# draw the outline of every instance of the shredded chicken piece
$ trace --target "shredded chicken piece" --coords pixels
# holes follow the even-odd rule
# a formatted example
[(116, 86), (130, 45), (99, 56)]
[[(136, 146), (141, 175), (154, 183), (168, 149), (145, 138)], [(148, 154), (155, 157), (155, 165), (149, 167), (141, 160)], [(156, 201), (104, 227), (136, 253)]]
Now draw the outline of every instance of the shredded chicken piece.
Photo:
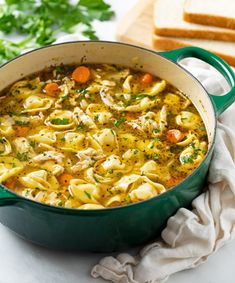
[(72, 165), (71, 170), (75, 173), (81, 170), (83, 170), (89, 168), (94, 162), (94, 161), (105, 157), (105, 155), (102, 150), (96, 150), (92, 148), (87, 148), (87, 149), (77, 152), (76, 156), (79, 158), (79, 162), (77, 162), (73, 167)]

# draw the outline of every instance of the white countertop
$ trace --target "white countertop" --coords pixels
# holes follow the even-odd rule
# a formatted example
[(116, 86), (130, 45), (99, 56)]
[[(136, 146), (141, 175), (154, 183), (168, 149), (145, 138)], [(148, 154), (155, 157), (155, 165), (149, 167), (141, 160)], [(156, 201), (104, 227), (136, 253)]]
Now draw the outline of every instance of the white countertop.
[[(88, 283), (92, 282), (96, 283), (107, 282), (100, 279), (91, 279), (90, 274), (91, 269), (105, 254), (76, 253), (65, 253), (48, 250), (28, 243), (19, 238), (13, 233), (0, 224), (0, 283)], [(234, 266), (235, 254), (235, 240), (232, 241), (215, 254), (209, 258), (208, 262), (195, 269), (181, 272), (174, 275), (169, 279), (168, 283), (223, 283), (230, 283), (235, 282), (235, 270)], [(122, 17), (138, 0), (109, 0), (117, 14), (116, 18), (112, 22), (102, 23), (96, 23), (96, 28), (101, 39), (111, 40), (115, 40), (115, 30), (116, 24)]]

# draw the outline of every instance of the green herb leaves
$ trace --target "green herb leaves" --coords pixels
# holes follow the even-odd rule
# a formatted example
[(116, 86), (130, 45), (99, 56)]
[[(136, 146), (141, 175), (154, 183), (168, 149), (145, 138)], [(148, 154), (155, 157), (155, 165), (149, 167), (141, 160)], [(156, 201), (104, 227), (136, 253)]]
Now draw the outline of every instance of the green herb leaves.
[(16, 120), (15, 123), (17, 125), (29, 126), (27, 125), (31, 124), (27, 121)]
[(181, 162), (182, 164), (189, 163), (193, 163), (193, 161), (194, 159), (192, 155), (186, 155), (181, 158)]
[(91, 199), (91, 194), (86, 191), (84, 191), (85, 195), (90, 199)]
[(34, 47), (42, 46), (50, 44), (55, 41), (56, 35), (61, 31), (69, 33), (72, 33), (77, 25), (80, 25), (82, 30), (83, 35), (91, 39), (98, 39), (92, 25), (92, 21), (95, 20), (105, 21), (110, 19), (114, 14), (109, 5), (104, 2), (104, 0), (81, 0), (72, 5), (70, 0), (40, 0), (42, 1), (30, 0), (19, 1), (13, 0), (5, 0), (5, 3), (0, 6), (0, 29), (3, 33), (8, 34), (12, 32), (16, 32), (27, 37), (26, 39), (20, 43), (15, 43), (0, 39), (0, 64), (20, 54), (22, 50)]
[(114, 123), (115, 127), (118, 127), (126, 121), (127, 120), (123, 117), (121, 117), (121, 118), (115, 121)]
[(68, 125), (69, 123), (69, 119), (65, 118), (59, 119), (61, 118), (55, 118), (57, 119), (52, 119), (51, 122), (52, 124), (57, 125)]
[(17, 157), (18, 160), (23, 161), (28, 161), (28, 157), (27, 152), (23, 152), (23, 153), (18, 152), (16, 157)]

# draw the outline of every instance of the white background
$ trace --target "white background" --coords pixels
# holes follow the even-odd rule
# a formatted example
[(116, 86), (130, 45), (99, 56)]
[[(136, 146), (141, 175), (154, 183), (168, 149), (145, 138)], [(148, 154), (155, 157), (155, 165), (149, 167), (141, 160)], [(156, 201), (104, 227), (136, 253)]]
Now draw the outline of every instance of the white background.
[[(105, 255), (101, 254), (77, 253), (64, 253), (52, 251), (35, 246), (20, 239), (13, 233), (0, 224), (0, 283), (88, 283), (92, 282), (97, 283), (106, 282), (100, 279), (91, 279), (90, 274), (91, 268)], [(169, 279), (168, 283), (231, 283), (235, 282), (235, 270), (234, 266), (235, 258), (235, 241), (232, 241), (214, 255), (209, 258), (208, 262), (195, 269), (181, 272), (174, 275)], [(111, 40), (115, 40), (115, 33), (116, 23), (121, 20), (123, 16), (138, 0), (109, 0), (116, 12), (116, 17), (112, 22), (102, 23), (96, 23), (95, 26), (101, 39)], [(137, 250), (131, 252), (138, 252), (138, 248)]]

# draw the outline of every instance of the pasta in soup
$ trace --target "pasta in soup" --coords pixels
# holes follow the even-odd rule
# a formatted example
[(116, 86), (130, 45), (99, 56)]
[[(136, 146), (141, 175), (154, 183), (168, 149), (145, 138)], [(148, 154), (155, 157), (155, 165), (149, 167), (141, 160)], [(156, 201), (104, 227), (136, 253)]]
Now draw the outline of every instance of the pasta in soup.
[(208, 141), (204, 124), (196, 109), (188, 98), (180, 91), (166, 81), (152, 75), (120, 66), (101, 64), (90, 64), (79, 66), (56, 66), (18, 81), (2, 93), (0, 109), (0, 182), (13, 191), (29, 199), (51, 205), (68, 208), (85, 209), (96, 209), (119, 206), (146, 200), (162, 193), (182, 181), (201, 163), (207, 151)]

